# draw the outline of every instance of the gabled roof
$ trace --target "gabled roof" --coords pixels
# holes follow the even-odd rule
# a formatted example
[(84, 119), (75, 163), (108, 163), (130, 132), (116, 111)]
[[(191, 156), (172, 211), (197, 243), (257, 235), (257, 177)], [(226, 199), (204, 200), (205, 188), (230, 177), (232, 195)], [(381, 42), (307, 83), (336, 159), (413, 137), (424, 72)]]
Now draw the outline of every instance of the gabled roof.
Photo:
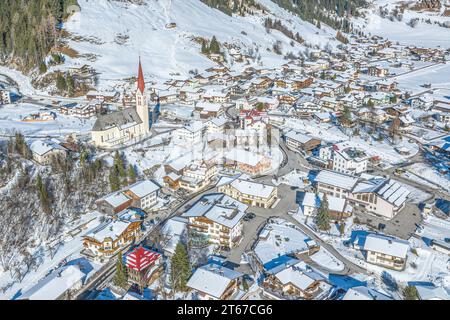
[(450, 300), (450, 293), (446, 291), (443, 287), (429, 286), (420, 285), (416, 285), (416, 288), (418, 293), (421, 300)]
[(129, 201), (131, 199), (121, 191), (117, 191), (117, 192), (112, 193), (98, 200), (101, 201), (103, 201), (102, 200), (106, 202), (110, 205), (115, 208)]
[(46, 277), (42, 279), (34, 286), (20, 296), (19, 299), (38, 300), (55, 300), (79, 282), (84, 280), (85, 274), (80, 270), (79, 266), (75, 265), (68, 265), (55, 270)]
[(242, 274), (233, 270), (227, 268), (213, 263), (211, 263), (197, 269), (189, 280), (187, 286), (198, 291), (205, 293), (218, 299), (222, 296), (232, 280), (236, 279), (242, 276)]
[(142, 123), (142, 121), (135, 108), (125, 108), (125, 109), (113, 112), (109, 114), (103, 115), (99, 115), (93, 127), (92, 131), (103, 131), (109, 129), (113, 127), (117, 127), (120, 129), (128, 125), (134, 124), (136, 125)]
[(234, 179), (230, 184), (231, 186), (240, 192), (244, 194), (249, 195), (256, 196), (264, 198), (268, 198), (276, 188), (272, 186), (260, 183), (250, 181), (241, 179)]
[(51, 140), (36, 140), (31, 144), (30, 148), (32, 152), (37, 154), (41, 156), (44, 155), (49, 152), (55, 150), (60, 150), (65, 151), (66, 149), (57, 143)]
[(353, 189), (353, 188), (356, 184), (359, 178), (348, 175), (332, 171), (326, 170), (321, 170), (315, 179), (315, 182), (320, 182), (326, 184), (335, 186), (343, 189), (349, 191)]
[(316, 139), (312, 137), (302, 133), (294, 131), (289, 131), (285, 136), (298, 142), (304, 144), (310, 141)]
[(209, 194), (202, 197), (190, 207), (187, 211), (182, 214), (182, 217), (197, 217), (204, 216), (213, 221), (230, 228), (234, 227), (243, 217), (246, 210), (247, 210), (248, 206), (222, 193), (217, 193), (215, 194)]
[(342, 299), (343, 300), (393, 300), (393, 298), (386, 295), (373, 289), (363, 286), (357, 286), (359, 287), (354, 287), (349, 289), (346, 293)]
[(142, 198), (160, 189), (160, 186), (150, 180), (143, 180), (145, 181), (141, 181), (137, 182), (129, 187), (127, 189), (140, 198)]
[(410, 191), (405, 187), (394, 180), (390, 179), (378, 190), (377, 189), (377, 194), (390, 203), (398, 207), (402, 205), (410, 194)]
[[(351, 209), (351, 207), (346, 205), (346, 199), (339, 198), (332, 196), (327, 195), (328, 206), (329, 210), (337, 212), (343, 212)], [(319, 194), (319, 195), (313, 193), (307, 192), (306, 192), (303, 199), (302, 204), (303, 206), (307, 206), (315, 208), (319, 208), (323, 199), (323, 194)]]
[(377, 234), (370, 234), (366, 236), (364, 245), (363, 249), (368, 251), (372, 251), (385, 254), (396, 257), (402, 258), (406, 258), (407, 253), (409, 249), (409, 242), (404, 240), (400, 240), (395, 238), (383, 235)]

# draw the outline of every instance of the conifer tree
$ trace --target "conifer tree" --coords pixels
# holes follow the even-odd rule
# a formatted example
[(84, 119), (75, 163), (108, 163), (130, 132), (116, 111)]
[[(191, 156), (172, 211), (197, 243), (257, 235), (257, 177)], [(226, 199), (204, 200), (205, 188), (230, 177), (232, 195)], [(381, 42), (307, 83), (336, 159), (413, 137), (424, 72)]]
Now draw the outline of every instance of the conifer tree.
[(117, 169), (116, 166), (113, 166), (110, 171), (109, 175), (109, 179), (111, 190), (112, 191), (118, 191), (120, 188), (120, 183), (119, 174)]
[(50, 207), (50, 203), (48, 194), (47, 189), (44, 183), (43, 182), (40, 174), (37, 175), (36, 184), (36, 188), (38, 192), (42, 208), (44, 212), (49, 213), (51, 212)]
[(113, 279), (113, 283), (117, 286), (125, 289), (127, 287), (128, 283), (128, 277), (127, 273), (123, 260), (122, 252), (119, 252), (117, 259), (116, 267), (116, 271), (115, 275)]
[(115, 152), (114, 161), (114, 167), (116, 167), (118, 173), (121, 178), (125, 178), (126, 177), (126, 173), (123, 159), (121, 155), (118, 151)]
[(73, 96), (75, 91), (75, 81), (73, 77), (71, 75), (67, 75), (66, 84), (67, 82), (67, 89), (69, 96)]
[(128, 170), (128, 175), (130, 183), (135, 183), (136, 181), (136, 171), (134, 166), (130, 164)]
[(47, 67), (45, 61), (42, 61), (39, 67), (39, 70), (40, 74), (43, 74), (47, 72)]
[(349, 123), (351, 120), (351, 112), (348, 106), (346, 106), (348, 105), (344, 106), (343, 114), (342, 115), (342, 119), (345, 121), (343, 122)]
[(407, 285), (403, 290), (403, 295), (405, 300), (418, 300), (419, 297), (418, 292), (415, 286)]
[(59, 73), (57, 76), (56, 82), (56, 86), (59, 91), (62, 92), (66, 91), (67, 87), (66, 79), (64, 77), (62, 73)]
[(172, 288), (177, 291), (185, 291), (187, 282), (192, 273), (188, 253), (186, 248), (184, 244), (178, 243), (176, 247), (175, 252), (171, 260), (171, 272), (170, 276)]
[(330, 224), (330, 220), (328, 202), (327, 196), (328, 195), (324, 194), (316, 217), (316, 224), (320, 230), (327, 231), (331, 228)]
[(219, 54), (220, 52), (220, 45), (215, 36), (214, 35), (211, 41), (209, 49), (211, 53), (215, 54)]

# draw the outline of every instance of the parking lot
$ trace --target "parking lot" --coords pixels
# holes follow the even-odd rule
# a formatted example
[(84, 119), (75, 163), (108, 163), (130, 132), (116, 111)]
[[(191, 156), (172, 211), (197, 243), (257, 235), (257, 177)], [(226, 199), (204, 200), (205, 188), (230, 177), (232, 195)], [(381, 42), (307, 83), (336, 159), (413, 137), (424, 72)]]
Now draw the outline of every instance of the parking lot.
[(354, 213), (355, 217), (363, 224), (365, 224), (374, 229), (378, 229), (379, 224), (384, 224), (385, 226), (384, 230), (378, 230), (387, 234), (404, 239), (409, 239), (413, 233), (414, 235), (417, 225), (421, 223), (422, 219), (420, 211), (416, 204), (407, 203), (404, 209), (400, 212), (391, 220), (386, 220), (382, 218), (360, 211), (355, 208)]
[(251, 248), (251, 246), (258, 238), (259, 231), (265, 224), (269, 218), (276, 217), (284, 218), (287, 217), (290, 210), (295, 210), (299, 207), (296, 203), (296, 198), (298, 190), (293, 189), (289, 186), (282, 184), (278, 186), (278, 194), (283, 196), (274, 209), (267, 209), (256, 207), (250, 207), (247, 211), (255, 214), (254, 218), (248, 221), (244, 221), (244, 228), (243, 232), (245, 236), (240, 245), (227, 254), (228, 260), (239, 265), (243, 253)]

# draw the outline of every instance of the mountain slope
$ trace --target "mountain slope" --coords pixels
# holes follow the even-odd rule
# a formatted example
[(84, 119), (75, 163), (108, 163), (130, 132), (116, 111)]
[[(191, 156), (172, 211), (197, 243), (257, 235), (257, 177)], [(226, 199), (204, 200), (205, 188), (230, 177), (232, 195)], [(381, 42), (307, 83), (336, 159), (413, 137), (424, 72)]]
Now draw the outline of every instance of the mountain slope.
[[(96, 1), (78, 0), (81, 11), (70, 18), (64, 26), (69, 35), (68, 45), (79, 53), (78, 58), (67, 58), (65, 67), (72, 66), (91, 65), (99, 71), (101, 80), (114, 80), (134, 76), (138, 55), (141, 55), (147, 77), (152, 75), (156, 78), (168, 78), (178, 73), (185, 76), (192, 70), (196, 69), (200, 71), (215, 64), (200, 53), (200, 44), (194, 41), (197, 36), (210, 39), (215, 35), (221, 43), (233, 44), (241, 48), (242, 53), (258, 51), (263, 65), (276, 66), (284, 63), (283, 54), (290, 52), (296, 54), (306, 48), (298, 43), (291, 44), (291, 40), (280, 32), (273, 30), (267, 34), (264, 25), (264, 20), (267, 16), (281, 20), (284, 25), (300, 35), (309, 44), (323, 47), (328, 43), (336, 43), (334, 39), (335, 31), (324, 28), (320, 30), (313, 25), (303, 21), (297, 16), (284, 10), (269, 0), (259, 0), (258, 3), (265, 7), (265, 14), (259, 12), (253, 15), (239, 16), (230, 16), (205, 4), (199, 0), (161, 0), (157, 1), (143, 0), (141, 4), (124, 1), (110, 1), (102, 0)], [(277, 41), (281, 41), (283, 56), (273, 52), (272, 47)], [(169, 23), (176, 23), (176, 28), (167, 28)]]
[(362, 31), (367, 34), (378, 35), (404, 44), (428, 47), (435, 47), (450, 48), (450, 20), (448, 16), (450, 8), (445, 6), (444, 2), (424, 0), (408, 1), (384, 0), (372, 0), (368, 9), (362, 14), (365, 16), (353, 20), (354, 24)]

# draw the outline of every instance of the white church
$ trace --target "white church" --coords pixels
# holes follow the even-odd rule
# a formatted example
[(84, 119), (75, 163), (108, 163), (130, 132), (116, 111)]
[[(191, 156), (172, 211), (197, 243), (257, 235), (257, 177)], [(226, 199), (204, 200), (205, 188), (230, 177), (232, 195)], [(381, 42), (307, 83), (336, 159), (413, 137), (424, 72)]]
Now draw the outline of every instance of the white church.
[(141, 63), (139, 60), (139, 66), (136, 96), (136, 108), (127, 108), (104, 115), (99, 115), (91, 131), (92, 141), (95, 146), (102, 148), (111, 148), (132, 141), (137, 141), (150, 133), (149, 114), (148, 101), (145, 88), (145, 83)]

